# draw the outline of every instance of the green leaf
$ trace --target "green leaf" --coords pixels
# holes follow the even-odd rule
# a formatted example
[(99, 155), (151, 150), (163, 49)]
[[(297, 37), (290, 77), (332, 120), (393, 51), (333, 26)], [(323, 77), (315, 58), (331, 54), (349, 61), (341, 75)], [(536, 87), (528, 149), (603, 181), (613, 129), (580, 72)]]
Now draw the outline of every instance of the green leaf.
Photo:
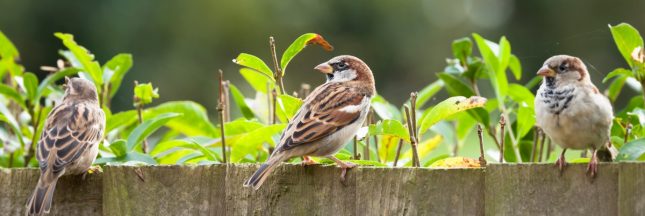
[(48, 86), (52, 85), (57, 81), (66, 77), (72, 76), (77, 74), (80, 71), (76, 68), (65, 68), (65, 69), (52, 74), (46, 77), (40, 84), (37, 89), (36, 96), (35, 94), (35, 99), (37, 102), (41, 98)]
[(290, 61), (308, 45), (311, 44), (315, 44), (319, 45), (327, 51), (332, 51), (333, 48), (321, 35), (313, 33), (306, 33), (297, 38), (284, 52), (281, 59), (280, 63), (283, 75), (285, 72), (288, 65)]
[(416, 101), (416, 106), (420, 108), (424, 106), (427, 101), (429, 100), (438, 92), (444, 87), (444, 82), (441, 80), (436, 80), (430, 84), (425, 87), (418, 93)]
[(238, 162), (242, 160), (246, 155), (254, 153), (262, 149), (262, 143), (268, 143), (272, 146), (275, 146), (275, 143), (272, 137), (279, 134), (285, 128), (286, 124), (276, 124), (262, 127), (247, 133), (242, 136), (236, 143), (238, 143), (235, 148), (232, 148), (231, 155), (231, 162)]
[(153, 88), (152, 84), (150, 83), (142, 83), (144, 84), (139, 84), (135, 86), (134, 91), (135, 98), (137, 98), (134, 103), (135, 103), (134, 106), (137, 107), (140, 105), (143, 105), (152, 103), (152, 99), (159, 98), (158, 89), (159, 88)]
[(534, 103), (535, 97), (531, 91), (523, 86), (518, 84), (510, 84), (509, 87), (509, 97), (516, 102), (521, 105), (523, 104), (528, 107), (532, 109), (534, 107)]
[(510, 58), (509, 63), (509, 67), (514, 76), (516, 80), (521, 80), (522, 70), (521, 64), (519, 60), (515, 55), (511, 55)]
[(465, 61), (472, 53), (472, 48), (473, 44), (471, 39), (467, 37), (457, 39), (452, 42), (452, 51), (454, 56), (461, 61)]
[(517, 130), (516, 128), (518, 139), (523, 137), (532, 129), (535, 124), (535, 112), (533, 107), (531, 106), (527, 106), (527, 104), (520, 104), (517, 113)]
[(192, 140), (173, 140), (160, 143), (150, 152), (150, 155), (156, 156), (163, 152), (175, 147), (194, 150), (199, 152), (206, 157), (209, 161), (218, 161), (218, 156), (214, 152), (203, 146), (203, 145)]
[(388, 135), (403, 139), (409, 143), (409, 132), (407, 128), (400, 122), (396, 120), (387, 119), (378, 122), (374, 124), (369, 125), (369, 135)]
[(602, 82), (605, 83), (609, 80), (614, 77), (628, 77), (633, 75), (631, 70), (630, 70), (623, 68), (617, 68), (613, 70), (613, 71), (606, 75)]
[(240, 110), (243, 115), (246, 119), (253, 119), (255, 116), (253, 112), (249, 107), (245, 101), (245, 97), (237, 87), (231, 83), (229, 83), (229, 88), (232, 95), (234, 101)]
[(456, 77), (452, 75), (445, 73), (437, 73), (437, 76), (445, 83), (445, 87), (449, 94), (453, 96), (463, 96), (467, 97), (475, 95), (475, 94), (471, 88)]
[[(62, 40), (63, 44), (70, 50), (73, 55), (74, 59), (68, 59), (71, 63), (77, 62), (81, 65), (73, 65), (76, 67), (81, 67), (89, 76), (92, 79), (96, 86), (100, 86), (103, 84), (102, 73), (101, 67), (97, 61), (94, 61), (94, 56), (86, 49), (75, 42), (73, 35), (64, 33), (55, 33), (54, 35)], [(70, 57), (69, 55), (65, 57)]]
[(624, 161), (643, 160), (642, 156), (645, 154), (645, 137), (640, 139), (630, 141), (622, 146), (616, 159), (618, 161)]
[(609, 25), (610, 30), (614, 39), (614, 41), (621, 54), (629, 65), (633, 68), (635, 63), (631, 57), (631, 53), (633, 52), (635, 48), (639, 47), (643, 47), (644, 42), (637, 29), (629, 24), (625, 23), (621, 23), (621, 24), (614, 26)]
[(107, 116), (106, 125), (106, 134), (117, 128), (130, 126), (131, 125), (137, 121), (137, 116), (136, 110), (128, 110), (130, 111), (125, 111), (114, 114), (108, 117)]
[(26, 107), (25, 100), (21, 94), (13, 88), (9, 86), (4, 84), (0, 84), (0, 94), (1, 94), (10, 99), (11, 99), (21, 106), (22, 108), (26, 110), (27, 109)]
[(110, 144), (109, 147), (114, 155), (117, 157), (121, 157), (126, 155), (128, 151), (126, 145), (126, 140), (120, 139)]
[(431, 111), (424, 114), (421, 118), (421, 124), (419, 132), (419, 136), (421, 136), (431, 127), (438, 122), (447, 118), (459, 112), (478, 107), (483, 107), (486, 102), (486, 98), (475, 96), (468, 98), (461, 96), (456, 96), (447, 99), (434, 106)]
[(110, 60), (103, 65), (103, 79), (109, 81), (110, 85), (110, 97), (114, 96), (120, 87), (124, 76), (129, 71), (133, 64), (133, 58), (131, 54), (123, 54), (123, 53), (115, 56)]
[(157, 164), (157, 161), (153, 158), (148, 155), (137, 152), (128, 152), (125, 156), (121, 157), (110, 157), (106, 158), (102, 157), (103, 158), (99, 158), (93, 163), (101, 165), (109, 163), (114, 163), (135, 162), (141, 162), (149, 164)]
[(507, 66), (510, 59), (510, 45), (504, 36), (502, 37), (499, 45), (498, 45), (483, 38), (474, 32), (473, 37), (474, 37), (480, 52), (487, 66), (489, 66), (489, 70), (488, 70), (491, 83), (495, 91), (496, 96), (500, 104), (502, 104), (508, 89), (508, 81), (505, 72)]
[(607, 87), (606, 93), (611, 102), (615, 102), (617, 98), (621, 92), (624, 85), (626, 81), (629, 76), (619, 75), (619, 77), (613, 80), (608, 88)]
[(1, 30), (0, 33), (0, 58), (5, 59), (11, 59), (12, 61), (16, 59), (19, 55), (18, 51), (14, 45), (6, 36)]
[(277, 102), (277, 115), (279, 119), (282, 123), (287, 123), (290, 119), (294, 118), (293, 117), (302, 105), (303, 101), (301, 99), (288, 95), (284, 94), (282, 95), (278, 95)]
[(7, 117), (3, 111), (1, 115), (0, 113), (0, 122), (4, 122), (8, 124), (11, 129), (17, 137), (18, 140), (23, 148), (24, 148), (25, 144), (23, 140), (23, 135), (18, 124), (15, 119)]
[(166, 127), (170, 128), (188, 136), (205, 136), (214, 137), (219, 136), (219, 132), (215, 126), (210, 121), (205, 108), (201, 105), (192, 101), (170, 101), (145, 110), (144, 115), (144, 119), (148, 119), (168, 113), (177, 113), (181, 114), (182, 118), (174, 118), (166, 123)]
[(259, 72), (264, 75), (268, 78), (274, 81), (273, 74), (272, 70), (268, 67), (266, 63), (259, 58), (253, 55), (245, 53), (240, 53), (237, 58), (233, 60), (233, 62), (239, 65), (253, 69), (253, 71), (258, 72)]
[(393, 105), (387, 101), (381, 96), (376, 94), (374, 98), (372, 98), (371, 105), (374, 110), (381, 119), (385, 119), (402, 120), (402, 115), (398, 108)]
[(226, 136), (230, 136), (244, 134), (251, 131), (258, 129), (266, 125), (264, 125), (256, 121), (252, 121), (244, 119), (238, 119), (233, 121), (225, 123), (225, 134)]
[(127, 147), (128, 151), (132, 151), (136, 145), (140, 143), (147, 137), (165, 124), (172, 119), (182, 115), (178, 113), (165, 113), (160, 115), (159, 115), (154, 118), (146, 120), (141, 124), (136, 127), (129, 135), (127, 141)]
[(245, 79), (255, 90), (262, 93), (267, 94), (268, 90), (269, 89), (273, 89), (275, 84), (275, 82), (273, 78), (269, 78), (253, 70), (246, 68), (240, 68), (240, 73)]
[(25, 90), (27, 94), (27, 98), (33, 102), (31, 103), (35, 103), (33, 100), (35, 99), (37, 91), (38, 85), (38, 78), (32, 73), (28, 72), (23, 74), (23, 83)]

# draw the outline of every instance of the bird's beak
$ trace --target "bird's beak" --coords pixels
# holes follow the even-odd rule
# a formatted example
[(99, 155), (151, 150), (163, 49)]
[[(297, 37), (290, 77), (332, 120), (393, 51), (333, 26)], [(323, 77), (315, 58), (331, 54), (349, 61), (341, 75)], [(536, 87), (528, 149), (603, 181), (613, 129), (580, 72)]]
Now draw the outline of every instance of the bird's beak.
[(314, 69), (326, 74), (330, 74), (333, 73), (333, 68), (327, 63), (322, 63), (315, 67)]
[(538, 70), (537, 75), (545, 77), (551, 77), (555, 76), (555, 72), (551, 69), (546, 66), (543, 66), (542, 68)]

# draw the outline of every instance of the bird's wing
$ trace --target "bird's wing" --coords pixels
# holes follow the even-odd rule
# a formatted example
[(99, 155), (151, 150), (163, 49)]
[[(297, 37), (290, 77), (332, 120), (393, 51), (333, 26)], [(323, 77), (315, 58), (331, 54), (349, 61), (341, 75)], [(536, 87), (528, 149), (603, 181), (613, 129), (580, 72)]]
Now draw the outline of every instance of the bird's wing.
[(54, 108), (49, 115), (38, 144), (37, 158), (42, 172), (45, 173), (49, 168), (56, 177), (63, 171), (66, 165), (77, 160), (84, 152), (101, 139), (102, 135), (103, 119), (102, 121), (103, 114), (101, 110), (94, 110), (89, 108), (87, 104), (80, 103), (70, 105), (62, 104)]
[(318, 88), (305, 100), (305, 104), (301, 107), (294, 119), (291, 120), (282, 136), (280, 144), (277, 150), (282, 151), (313, 142), (330, 135), (346, 126), (351, 124), (359, 119), (366, 103), (369, 103), (369, 96), (356, 90), (338, 83), (327, 83)]

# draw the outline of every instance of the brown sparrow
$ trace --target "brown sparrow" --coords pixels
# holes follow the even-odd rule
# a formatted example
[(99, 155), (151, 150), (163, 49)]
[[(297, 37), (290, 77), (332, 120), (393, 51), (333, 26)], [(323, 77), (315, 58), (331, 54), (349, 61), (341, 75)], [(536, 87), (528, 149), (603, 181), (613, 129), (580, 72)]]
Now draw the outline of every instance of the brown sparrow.
[(345, 55), (336, 57), (313, 68), (327, 75), (327, 82), (315, 89), (311, 94), (307, 96), (304, 103), (284, 131), (280, 141), (275, 150), (264, 164), (243, 184), (247, 187), (252, 187), (257, 190), (271, 173), (280, 163), (293, 157), (304, 156), (306, 161), (308, 156), (326, 157), (336, 162), (343, 169), (341, 180), (343, 179), (347, 169), (355, 167), (355, 164), (343, 162), (333, 156), (352, 138), (363, 123), (370, 107), (370, 102), (375, 93), (374, 79), (370, 68), (361, 60), (353, 56)]
[(535, 101), (536, 124), (556, 143), (564, 148), (556, 163), (561, 172), (566, 165), (564, 154), (568, 148), (577, 149), (589, 149), (593, 151), (587, 171), (593, 177), (597, 174), (598, 150), (606, 148), (610, 138), (610, 129), (612, 124), (613, 114), (612, 107), (609, 100), (601, 94), (591, 81), (585, 65), (579, 58), (565, 55), (559, 55), (548, 58), (536, 75), (543, 76), (544, 80), (537, 92)]
[(105, 125), (105, 115), (99, 104), (96, 88), (92, 82), (81, 78), (66, 78), (65, 93), (62, 102), (53, 108), (46, 120), (42, 134), (37, 146), (36, 155), (41, 173), (36, 187), (26, 206), (26, 215), (39, 215), (50, 212), (53, 195), (58, 178), (66, 174), (80, 174), (86, 172), (94, 161), (98, 153), (98, 145), (103, 136)]

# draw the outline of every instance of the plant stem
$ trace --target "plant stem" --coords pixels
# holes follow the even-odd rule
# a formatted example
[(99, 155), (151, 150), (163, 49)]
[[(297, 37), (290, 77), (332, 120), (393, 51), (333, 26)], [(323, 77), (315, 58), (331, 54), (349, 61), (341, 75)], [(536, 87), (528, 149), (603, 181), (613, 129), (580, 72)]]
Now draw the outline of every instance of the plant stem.
[(277, 116), (277, 93), (275, 89), (274, 88), (271, 92), (272, 97), (272, 101), (271, 105), (272, 109), (272, 117), (271, 124), (276, 124)]
[(625, 133), (624, 140), (624, 144), (626, 144), (628, 142), (630, 134), (631, 134), (632, 126), (632, 124), (628, 122), (625, 128), (626, 132)]
[(538, 139), (540, 132), (540, 131), (539, 127), (534, 127), (534, 134), (533, 143), (531, 151), (531, 155), (530, 162), (535, 162), (535, 159), (537, 151), (537, 147)]
[(358, 160), (359, 158), (358, 159), (357, 146), (357, 138), (358, 137), (354, 136), (353, 141), (353, 158), (354, 160)]
[(29, 147), (27, 155), (24, 156), (24, 160), (25, 162), (24, 166), (28, 168), (29, 162), (33, 157), (35, 154), (35, 146), (37, 146), (37, 142), (38, 130), (43, 109), (39, 109), (36, 116), (35, 115), (35, 119), (32, 119), (32, 123), (34, 130), (32, 137), (30, 146)]
[(228, 93), (224, 91), (225, 87), (224, 88), (225, 82), (223, 78), (223, 72), (220, 68), (219, 73), (219, 91), (220, 89), (219, 100), (217, 110), (219, 114), (220, 124), (221, 141), (222, 145), (221, 144), (222, 152), (222, 162), (226, 164), (227, 163), (226, 150), (225, 125), (226, 118), (224, 113), (226, 108), (228, 104), (226, 104), (227, 100), (225, 98), (228, 96), (224, 94)]
[[(376, 152), (376, 157), (377, 161), (381, 162), (379, 153), (378, 136), (376, 135), (373, 136), (374, 142), (374, 144)], [(370, 111), (372, 118), (370, 118), (370, 123), (369, 125), (368, 123), (368, 128), (370, 124), (373, 124), (374, 124), (376, 120), (375, 119), (375, 113), (373, 109), (370, 109)]]
[[(138, 119), (138, 123), (141, 124), (143, 123), (143, 118), (142, 114), (143, 108), (143, 103), (140, 103), (140, 97), (139, 99), (136, 95), (136, 93), (133, 98), (134, 102), (134, 104), (136, 104), (137, 113)], [(142, 147), (142, 151), (144, 154), (148, 152), (147, 151), (148, 143), (147, 138), (143, 140)], [(135, 87), (139, 84), (137, 80), (134, 81)]]
[(504, 162), (504, 151), (505, 133), (505, 126), (506, 122), (504, 116), (501, 116), (499, 121), (501, 133), (500, 134), (500, 138), (501, 148), (499, 162), (502, 163)]
[(550, 139), (546, 139), (548, 138), (546, 136), (542, 136), (544, 137), (542, 138), (546, 140), (547, 150), (546, 154), (545, 161), (548, 161), (550, 158), (550, 154), (553, 149), (553, 147)]
[(397, 150), (395, 155), (395, 159), (393, 165), (395, 167), (396, 167), (398, 162), (402, 147), (403, 143), (403, 139), (400, 139), (398, 145)]
[(278, 85), (277, 85), (279, 90), (278, 91), (279, 94), (283, 94), (283, 92), (286, 92), (283, 82), (282, 77), (282, 71), (279, 64), (278, 63), (277, 57), (275, 40), (274, 40), (273, 36), (270, 36), (269, 40), (271, 52), (275, 70), (274, 73), (274, 78), (276, 81)]
[(485, 159), (483, 141), (483, 132), (482, 128), (480, 124), (477, 124), (477, 132), (479, 140), (480, 152), (479, 162), (481, 167), (485, 167), (487, 163), (487, 162)]
[(417, 141), (415, 136), (415, 132), (416, 128), (414, 128), (414, 125), (411, 112), (409, 106), (405, 105), (405, 111), (407, 120), (407, 124), (409, 133), (413, 156), (413, 165), (414, 167), (418, 167), (419, 161), (417, 149)]

